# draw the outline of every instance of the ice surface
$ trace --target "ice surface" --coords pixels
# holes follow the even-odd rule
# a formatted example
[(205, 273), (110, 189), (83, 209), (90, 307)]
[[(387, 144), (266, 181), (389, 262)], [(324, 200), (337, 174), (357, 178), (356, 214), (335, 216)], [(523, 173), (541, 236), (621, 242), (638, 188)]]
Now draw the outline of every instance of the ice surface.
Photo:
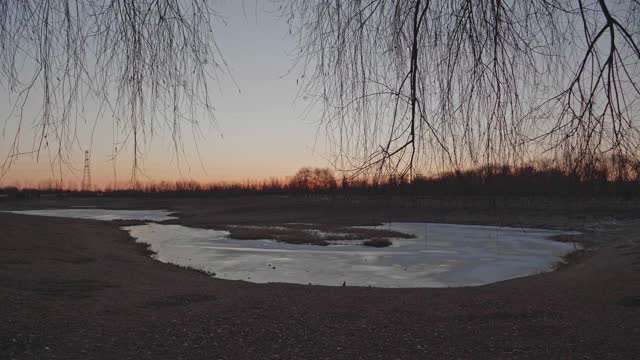
[(90, 208), (55, 209), (38, 210), (8, 211), (17, 214), (44, 216), (74, 218), (98, 220), (108, 221), (115, 220), (131, 220), (154, 221), (163, 221), (177, 218), (170, 216), (172, 212), (165, 210), (126, 210), (106, 209)]
[(216, 273), (216, 277), (260, 283), (277, 282), (339, 286), (345, 283), (352, 286), (399, 287), (448, 287), (480, 285), (550, 270), (561, 256), (575, 250), (574, 244), (551, 241), (547, 237), (561, 233), (557, 231), (517, 228), (419, 223), (393, 223), (384, 225), (385, 229), (415, 234), (415, 239), (393, 239), (393, 246), (385, 248), (373, 248), (356, 245), (324, 246), (290, 244), (268, 240), (236, 240), (228, 238), (228, 232), (222, 231), (190, 228), (178, 225), (151, 224), (125, 227), (137, 241), (148, 243), (155, 252), (157, 260), (196, 268)]
[[(220, 278), (249, 281), (258, 283), (277, 282), (305, 284), (365, 286), (388, 287), (450, 287), (480, 285), (550, 270), (560, 257), (576, 249), (574, 244), (551, 241), (547, 237), (564, 233), (559, 231), (488, 226), (417, 223), (386, 223), (381, 228), (417, 235), (410, 239), (392, 239), (393, 245), (385, 248), (375, 248), (352, 244), (330, 246), (298, 245), (268, 240), (231, 240), (227, 231), (199, 229), (175, 225), (151, 223), (143, 225), (123, 227), (138, 241), (149, 244), (158, 260), (213, 272)], [(119, 219), (157, 221), (172, 219), (171, 212), (163, 210), (115, 210), (86, 208), (73, 209), (12, 211), (19, 214), (67, 217), (101, 220)]]

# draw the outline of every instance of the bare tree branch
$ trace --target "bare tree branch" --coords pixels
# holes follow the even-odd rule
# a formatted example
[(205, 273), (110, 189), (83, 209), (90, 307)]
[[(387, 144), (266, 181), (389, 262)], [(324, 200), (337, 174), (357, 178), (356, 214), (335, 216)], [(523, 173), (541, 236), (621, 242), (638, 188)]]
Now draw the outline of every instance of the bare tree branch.
[[(133, 164), (132, 181), (136, 181), (140, 166), (139, 160), (144, 144), (151, 138), (159, 125), (171, 130), (176, 153), (182, 148), (182, 126), (187, 125), (197, 128), (200, 118), (214, 119), (207, 81), (217, 79), (219, 70), (228, 71), (227, 66), (214, 39), (213, 23), (221, 19), (214, 9), (212, 1), (203, 0), (4, 0), (0, 2), (0, 81), (16, 97), (9, 117), (20, 124), (7, 158), (0, 168), (3, 175), (21, 152), (18, 140), (23, 129), (25, 105), (39, 100), (40, 110), (33, 120), (37, 131), (32, 151), (39, 156), (44, 148), (53, 150), (55, 162), (62, 167), (67, 160), (77, 132), (78, 123), (85, 123), (84, 103), (93, 102), (99, 110), (94, 121), (112, 121), (116, 130), (133, 149)], [(113, 151), (116, 155), (125, 145), (121, 144)]]
[(357, 174), (412, 176), (416, 170), (455, 169), (489, 163), (522, 163), (534, 157), (551, 156), (579, 168), (608, 152), (637, 159), (640, 146), (638, 111), (640, 68), (638, 2), (598, 0), (588, 3), (578, 0), (461, 0), (399, 1), (281, 0), (280, 9), (298, 39), (297, 62), (304, 70), (301, 91), (323, 109), (321, 121), (332, 141), (336, 165)]

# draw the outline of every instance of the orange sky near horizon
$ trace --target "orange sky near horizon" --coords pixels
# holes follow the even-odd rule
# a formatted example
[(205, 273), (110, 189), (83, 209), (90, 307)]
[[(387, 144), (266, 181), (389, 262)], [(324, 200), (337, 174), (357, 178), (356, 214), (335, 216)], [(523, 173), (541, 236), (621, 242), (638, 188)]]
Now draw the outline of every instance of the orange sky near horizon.
[[(292, 175), (302, 166), (328, 166), (326, 139), (318, 133), (317, 112), (303, 116), (308, 105), (303, 100), (295, 101), (298, 90), (296, 71), (288, 75), (294, 60), (289, 54), (295, 44), (294, 38), (287, 36), (288, 27), (273, 11), (274, 4), (267, 1), (256, 2), (256, 12), (246, 11), (242, 2), (221, 2), (218, 11), (225, 15), (227, 24), (217, 24), (216, 39), (231, 69), (231, 75), (220, 79), (219, 84), (210, 84), (215, 111), (215, 125), (200, 120), (202, 136), (194, 136), (188, 126), (184, 129), (183, 146), (177, 155), (169, 131), (158, 124), (157, 133), (144, 139), (140, 180), (154, 182), (192, 179), (201, 182), (238, 181), (249, 179), (281, 178)], [(85, 121), (80, 121), (75, 130), (78, 134), (68, 150), (68, 161), (60, 169), (59, 164), (51, 166), (56, 148), (42, 149), (38, 157), (30, 152), (37, 148), (36, 124), (42, 101), (36, 94), (27, 104), (19, 138), (20, 152), (25, 154), (17, 157), (7, 173), (0, 178), (0, 185), (36, 186), (52, 179), (59, 180), (61, 170), (64, 183), (80, 184), (82, 179), (84, 151), (90, 149), (92, 184), (102, 187), (130, 183), (133, 157), (131, 143), (122, 143), (122, 137), (114, 136), (113, 123), (107, 116), (99, 120), (95, 130), (93, 120), (98, 112), (94, 104), (83, 104)], [(7, 121), (0, 137), (0, 166), (6, 157), (13, 142), (19, 119), (15, 116), (9, 117), (12, 103), (16, 96), (5, 88), (0, 88), (0, 116)], [(111, 157), (117, 147), (122, 151), (114, 162)]]

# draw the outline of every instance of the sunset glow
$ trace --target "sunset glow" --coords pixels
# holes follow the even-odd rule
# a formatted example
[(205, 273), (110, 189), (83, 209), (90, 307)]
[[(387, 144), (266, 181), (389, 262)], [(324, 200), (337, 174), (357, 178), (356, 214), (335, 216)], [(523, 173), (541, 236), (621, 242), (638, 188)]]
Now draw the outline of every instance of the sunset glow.
[[(183, 125), (182, 144), (176, 149), (170, 135), (170, 129), (159, 120), (156, 125), (156, 133), (147, 137), (141, 157), (141, 172), (138, 176), (139, 181), (153, 181), (191, 179), (202, 182), (221, 181), (236, 181), (290, 176), (301, 166), (327, 166), (325, 139), (318, 133), (317, 115), (304, 113), (308, 104), (302, 99), (295, 101), (298, 90), (295, 73), (288, 74), (294, 62), (290, 54), (295, 40), (287, 36), (288, 28), (274, 13), (272, 2), (246, 3), (233, 1), (220, 3), (218, 9), (225, 15), (226, 25), (219, 21), (215, 30), (219, 45), (231, 69), (231, 75), (220, 74), (219, 84), (210, 83), (215, 110), (215, 124), (201, 118), (199, 131)], [(39, 155), (33, 151), (37, 149), (38, 143), (33, 131), (23, 131), (18, 140), (21, 155), (16, 158), (10, 169), (0, 180), (0, 185), (37, 186), (44, 182), (60, 180), (61, 174), (64, 184), (80, 184), (82, 177), (84, 150), (91, 150), (91, 168), (93, 184), (99, 187), (129, 184), (131, 179), (133, 154), (130, 138), (125, 143), (126, 134), (114, 134), (112, 122), (107, 116), (100, 117), (94, 130), (94, 122), (98, 114), (97, 104), (86, 103), (83, 112), (85, 118), (77, 121), (77, 135), (67, 151), (69, 161), (62, 164), (56, 164), (55, 146), (41, 148)], [(6, 88), (2, 88), (0, 114), (7, 122), (0, 141), (0, 156), (6, 158), (19, 125), (28, 130), (33, 129), (41, 106), (35, 99), (26, 104), (23, 123), (19, 124), (16, 114), (10, 116), (12, 96)], [(120, 151), (114, 162), (112, 158), (115, 151)]]

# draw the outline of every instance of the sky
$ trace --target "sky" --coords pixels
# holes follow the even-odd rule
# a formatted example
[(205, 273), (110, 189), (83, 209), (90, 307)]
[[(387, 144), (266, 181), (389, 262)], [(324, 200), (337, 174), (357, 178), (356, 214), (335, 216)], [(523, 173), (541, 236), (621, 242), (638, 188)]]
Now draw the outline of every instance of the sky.
[[(297, 99), (301, 68), (292, 69), (296, 39), (289, 34), (289, 27), (279, 16), (274, 0), (215, 0), (215, 8), (225, 21), (215, 21), (214, 34), (217, 44), (230, 68), (230, 76), (222, 76), (217, 82), (208, 84), (215, 109), (215, 124), (210, 124), (206, 118), (198, 119), (202, 133), (193, 137), (188, 124), (183, 129), (181, 153), (175, 152), (170, 130), (156, 126), (154, 136), (144, 136), (138, 180), (152, 182), (182, 180), (194, 180), (202, 182), (227, 182), (288, 177), (304, 166), (327, 167), (331, 156), (327, 138), (319, 124), (320, 116), (319, 109), (309, 112), (305, 99)], [(89, 149), (92, 183), (100, 187), (130, 185), (133, 165), (132, 141), (122, 144), (123, 134), (114, 134), (114, 122), (109, 116), (100, 119), (98, 105), (89, 101), (81, 101), (83, 118), (79, 118), (70, 131), (76, 131), (67, 160), (60, 168), (55, 160), (55, 145), (34, 154), (40, 139), (36, 121), (40, 118), (42, 88), (34, 87), (22, 118), (12, 112), (12, 105), (17, 99), (17, 93), (8, 89), (4, 76), (0, 88), (0, 185), (39, 186), (62, 177), (66, 186), (75, 187), (82, 183), (84, 151)], [(350, 126), (363, 138), (361, 130), (375, 132), (374, 137), (386, 138), (388, 133), (405, 127), (393, 127), (395, 120), (386, 122), (373, 119), (364, 125), (356, 120)], [(422, 170), (435, 171), (449, 168), (444, 153), (436, 145), (415, 161), (426, 164)], [(568, 47), (566, 62), (579, 64), (586, 44), (581, 43), (581, 36), (575, 36), (578, 42)], [(549, 84), (553, 92), (562, 90), (562, 86), (573, 76), (571, 72), (551, 72), (556, 78)], [(33, 57), (15, 61), (24, 82), (33, 72)], [(554, 126), (556, 119), (547, 122), (543, 119), (527, 128), (532, 138)], [(10, 152), (17, 132), (20, 156), (11, 158), (14, 162), (5, 174), (2, 163)], [(549, 146), (542, 137), (540, 142), (531, 142), (527, 158), (546, 153)], [(637, 99), (630, 94), (631, 106), (625, 103), (631, 114), (637, 107)], [(603, 17), (596, 14), (592, 31), (602, 26)], [(467, 152), (461, 148), (462, 166), (476, 165), (465, 159)], [(606, 122), (603, 131), (615, 132), (615, 122)], [(609, 44), (603, 41), (595, 48), (605, 54)], [(345, 149), (350, 150), (352, 136), (345, 135)], [(633, 75), (638, 73), (637, 63), (629, 62)], [(540, 101), (536, 88), (529, 96), (535, 101)], [(479, 128), (476, 132), (480, 143), (484, 130)], [(599, 102), (603, 99), (602, 89), (598, 89)], [(638, 139), (632, 132), (630, 145)], [(473, 155), (482, 154), (482, 148), (478, 147)], [(615, 16), (622, 18), (624, 7)], [(455, 138), (448, 137), (452, 149)], [(544, 74), (541, 88), (546, 89)], [(115, 147), (120, 153), (113, 159)], [(444, 164), (439, 169), (434, 161)], [(20, 43), (20, 48), (30, 46)], [(583, 80), (588, 80), (588, 70)]]
[[(306, 105), (303, 100), (295, 100), (298, 91), (296, 71), (289, 73), (294, 60), (291, 55), (295, 40), (288, 33), (288, 26), (278, 15), (272, 1), (225, 1), (217, 3), (217, 9), (225, 18), (225, 23), (217, 22), (215, 30), (215, 37), (230, 68), (233, 79), (228, 76), (221, 79), (218, 84), (212, 84), (216, 123), (212, 125), (206, 120), (200, 122), (203, 135), (196, 138), (187, 130), (184, 136), (184, 153), (177, 157), (168, 130), (159, 130), (144, 147), (141, 180), (153, 181), (191, 179), (203, 182), (253, 180), (290, 176), (301, 166), (328, 166), (325, 140), (318, 132), (317, 113), (305, 113)], [(80, 122), (78, 139), (73, 149), (71, 163), (63, 168), (64, 181), (70, 184), (80, 184), (83, 170), (84, 150), (91, 150), (91, 176), (94, 185), (108, 186), (114, 183), (124, 184), (131, 179), (131, 152), (123, 151), (116, 159), (115, 163), (111, 160), (114, 144), (113, 130), (109, 119), (103, 119), (96, 127), (92, 135), (93, 121)], [(53, 178), (59, 178), (57, 167), (52, 170), (48, 152), (43, 151), (38, 159), (33, 153), (19, 156), (6, 175), (0, 179), (0, 185), (16, 184), (22, 186), (34, 186)], [(9, 117), (11, 100), (15, 98), (4, 86), (0, 91), (0, 119), (6, 121), (4, 132), (0, 136), (0, 156), (6, 155), (18, 125), (16, 117)], [(27, 152), (33, 148), (34, 140), (33, 120), (40, 105), (34, 101), (24, 118), (20, 140), (20, 151)], [(89, 119), (98, 110), (88, 105), (84, 110)]]

